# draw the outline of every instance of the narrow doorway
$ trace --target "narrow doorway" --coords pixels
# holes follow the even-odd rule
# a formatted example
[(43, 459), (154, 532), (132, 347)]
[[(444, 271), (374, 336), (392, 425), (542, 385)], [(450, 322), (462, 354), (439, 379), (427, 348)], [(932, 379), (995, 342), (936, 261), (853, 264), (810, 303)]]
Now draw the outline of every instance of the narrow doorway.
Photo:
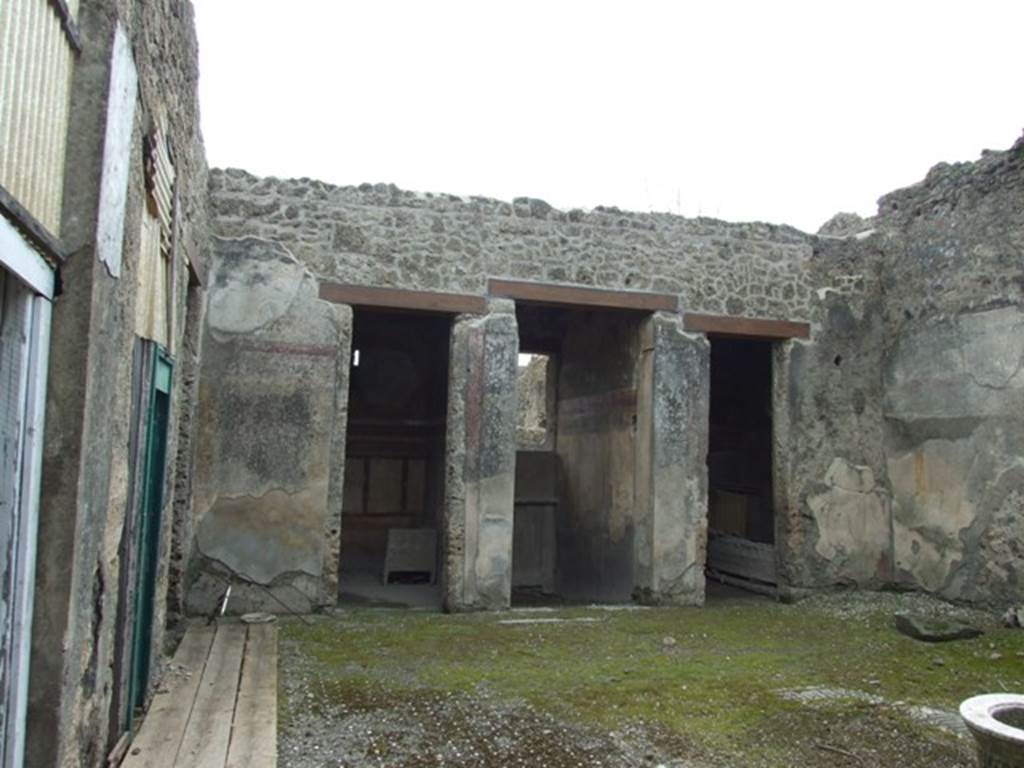
[(344, 602), (396, 604), (426, 607), (440, 607), (439, 554), (444, 487), (450, 317), (446, 315), (357, 310), (354, 315), (340, 557), (340, 599)]
[(134, 713), (143, 706), (151, 670), (151, 658), (160, 536), (164, 500), (165, 474), (171, 386), (173, 369), (171, 360), (164, 350), (153, 344), (152, 349), (148, 405), (144, 416), (146, 424), (143, 460), (135, 545), (136, 559), (136, 581), (132, 625), (131, 663), (128, 684), (128, 726), (131, 726)]
[(513, 605), (536, 605), (555, 602), (556, 525), (559, 502), (558, 456), (555, 450), (556, 440), (557, 360), (554, 354), (520, 351), (517, 378), (518, 409), (516, 434), (517, 442), (514, 500), (512, 598)]
[(777, 582), (776, 572), (772, 475), (772, 344), (767, 341), (713, 337), (711, 342), (710, 397), (708, 471), (709, 480), (707, 569), (710, 577), (724, 583), (758, 592), (772, 592)]

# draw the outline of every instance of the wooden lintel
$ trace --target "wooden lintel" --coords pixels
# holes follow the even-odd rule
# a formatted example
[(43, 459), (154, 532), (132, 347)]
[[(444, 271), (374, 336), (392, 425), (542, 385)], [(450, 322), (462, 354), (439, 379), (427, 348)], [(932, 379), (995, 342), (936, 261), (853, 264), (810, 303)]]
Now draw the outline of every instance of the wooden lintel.
[(519, 301), (540, 304), (569, 307), (588, 307), (651, 312), (660, 310), (678, 312), (678, 299), (675, 295), (635, 291), (619, 291), (584, 287), (499, 279), (489, 279), (488, 291), (491, 296), (513, 299)]
[(801, 322), (714, 315), (686, 312), (684, 316), (684, 328), (689, 331), (701, 332), (706, 334), (742, 338), (779, 340), (796, 338), (805, 339), (810, 338), (810, 323)]
[(484, 297), (475, 295), (350, 285), (327, 282), (321, 282), (319, 288), (319, 298), (334, 303), (347, 304), (357, 307), (451, 314), (482, 314), (486, 312), (486, 301)]

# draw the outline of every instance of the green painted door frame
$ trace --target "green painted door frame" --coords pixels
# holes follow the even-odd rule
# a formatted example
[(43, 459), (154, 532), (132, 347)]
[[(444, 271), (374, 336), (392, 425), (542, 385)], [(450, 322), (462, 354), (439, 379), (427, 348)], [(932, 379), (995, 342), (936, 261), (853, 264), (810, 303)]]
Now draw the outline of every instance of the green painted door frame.
[(136, 546), (137, 562), (131, 655), (127, 715), (130, 728), (136, 710), (143, 705), (150, 674), (156, 583), (159, 560), (161, 514), (164, 502), (165, 472), (173, 363), (167, 352), (158, 346), (152, 360), (150, 395), (146, 420), (144, 467), (141, 477), (142, 493), (138, 514)]

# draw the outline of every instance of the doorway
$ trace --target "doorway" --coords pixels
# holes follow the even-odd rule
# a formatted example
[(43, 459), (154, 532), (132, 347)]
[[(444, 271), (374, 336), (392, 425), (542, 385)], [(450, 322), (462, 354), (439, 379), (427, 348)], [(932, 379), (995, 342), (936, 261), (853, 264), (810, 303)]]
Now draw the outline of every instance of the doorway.
[(440, 607), (439, 550), (444, 491), (445, 437), (447, 418), (448, 363), (451, 320), (447, 315), (393, 312), (356, 309), (354, 314), (340, 556), (340, 597), (343, 602), (376, 603)]
[(130, 728), (135, 712), (143, 706), (151, 668), (152, 635), (155, 605), (162, 511), (165, 497), (165, 476), (170, 399), (173, 366), (170, 358), (163, 349), (154, 344), (150, 374), (150, 392), (146, 418), (143, 472), (140, 479), (141, 493), (136, 536), (136, 583), (133, 618), (130, 674), (128, 684), (128, 724)]
[(646, 312), (516, 301), (521, 354), (531, 356), (521, 374), (521, 395), (532, 399), (519, 405), (524, 409), (516, 461), (513, 557), (513, 605), (604, 602), (623, 603), (631, 601), (636, 584), (637, 510), (634, 503), (636, 467), (637, 384), (641, 329)]
[(759, 592), (772, 592), (777, 582), (775, 552), (775, 518), (773, 506), (772, 346), (770, 341), (712, 337), (710, 361), (710, 396), (708, 470), (708, 536), (707, 569), (710, 577), (725, 583)]

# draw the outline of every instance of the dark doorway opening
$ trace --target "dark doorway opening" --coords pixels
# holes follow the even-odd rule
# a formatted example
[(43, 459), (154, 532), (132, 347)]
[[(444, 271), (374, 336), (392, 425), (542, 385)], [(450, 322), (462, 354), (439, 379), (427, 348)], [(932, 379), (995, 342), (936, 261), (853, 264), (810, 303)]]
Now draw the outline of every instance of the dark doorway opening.
[(450, 322), (449, 316), (356, 310), (354, 317), (341, 541), (340, 597), (343, 601), (439, 607), (438, 577), (440, 536), (443, 506)]
[(777, 582), (775, 554), (775, 523), (772, 480), (772, 344), (766, 341), (723, 338), (711, 338), (709, 442), (708, 465), (709, 476), (707, 569), (709, 576), (725, 583), (762, 592), (772, 592)]
[(595, 602), (620, 603), (631, 601), (635, 581), (634, 500), (638, 362), (640, 355), (640, 328), (647, 313), (636, 311), (516, 302), (523, 369), (520, 375), (521, 416), (516, 464), (513, 550), (512, 603), (519, 606)]

